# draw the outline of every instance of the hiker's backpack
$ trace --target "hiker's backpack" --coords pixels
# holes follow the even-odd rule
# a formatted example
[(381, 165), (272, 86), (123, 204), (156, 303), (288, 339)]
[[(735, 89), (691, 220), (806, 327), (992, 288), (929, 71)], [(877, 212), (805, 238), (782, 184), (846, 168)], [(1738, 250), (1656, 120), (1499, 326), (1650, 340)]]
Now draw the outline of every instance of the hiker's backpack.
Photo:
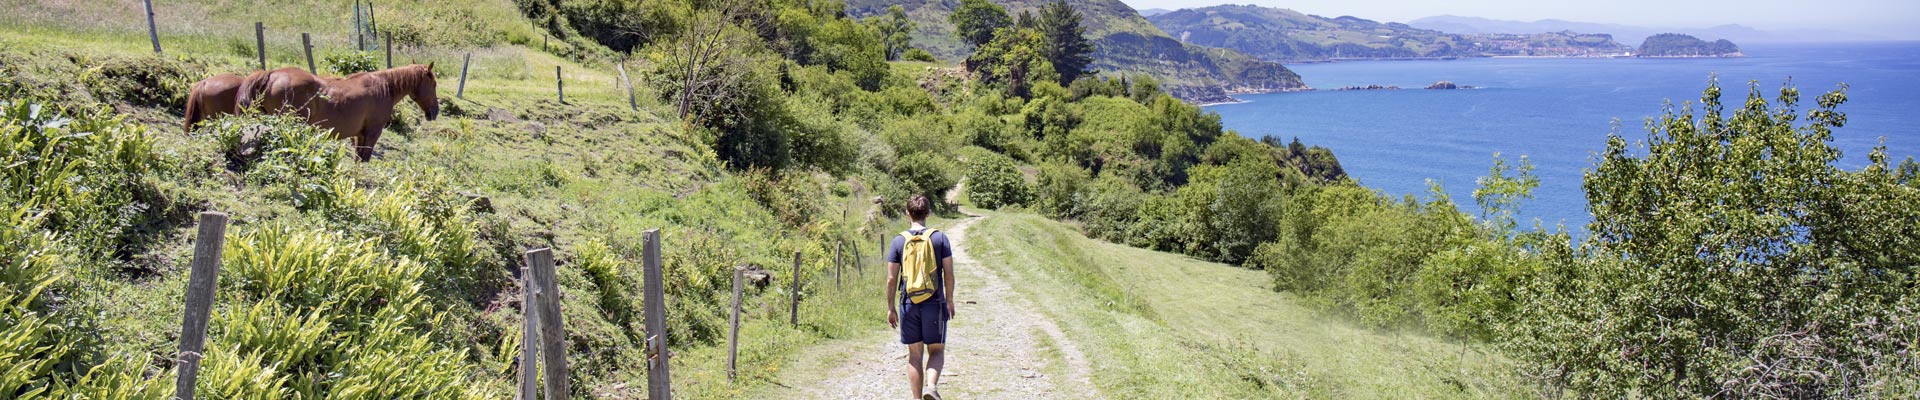
[(921, 303), (933, 297), (939, 285), (936, 274), (939, 270), (938, 259), (931, 236), (938, 230), (929, 228), (917, 235), (908, 230), (901, 233), (904, 238), (901, 257), (901, 269), (905, 298), (915, 304)]

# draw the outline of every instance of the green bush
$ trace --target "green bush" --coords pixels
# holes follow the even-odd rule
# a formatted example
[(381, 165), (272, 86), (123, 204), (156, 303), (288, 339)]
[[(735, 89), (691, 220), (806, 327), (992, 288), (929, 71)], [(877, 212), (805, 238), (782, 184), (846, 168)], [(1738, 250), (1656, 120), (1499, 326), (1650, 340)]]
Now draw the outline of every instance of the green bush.
[(217, 337), (210, 349), (202, 387), (215, 398), (269, 398), (283, 396), (345, 398), (463, 398), (468, 374), (461, 353), (436, 345), (432, 334), (442, 318), (422, 292), (428, 267), (412, 258), (387, 256), (370, 240), (351, 240), (329, 232), (277, 224), (256, 228), (227, 243), (222, 272), (243, 305), (242, 312), (228, 312), (214, 324)]
[(1251, 265), (1267, 270), (1275, 279), (1277, 289), (1294, 292), (1330, 308), (1354, 312), (1367, 325), (1382, 326), (1419, 321), (1418, 299), (1411, 289), (1423, 263), (1457, 235), (1466, 232), (1466, 221), (1443, 196), (1426, 205), (1407, 199), (1399, 202), (1353, 184), (1337, 184), (1291, 198), (1282, 208), (1278, 240), (1259, 246), (1253, 253)]
[(333, 73), (340, 76), (347, 76), (355, 73), (376, 71), (379, 67), (379, 60), (370, 52), (349, 51), (330, 53), (323, 56), (323, 61), (327, 68)]
[(930, 62), (938, 62), (934, 55), (926, 50), (918, 48), (911, 48), (904, 53), (903, 58), (909, 61)]
[[(945, 194), (959, 182), (959, 167), (950, 155), (936, 152), (919, 152), (900, 158), (892, 174), (899, 179), (908, 195), (920, 194), (932, 199), (937, 210), (945, 210)], [(901, 202), (892, 204), (904, 204), (905, 199), (896, 199)]]
[(1078, 200), (1082, 190), (1090, 180), (1085, 170), (1074, 166), (1058, 163), (1046, 163), (1040, 164), (1036, 188), (1035, 209), (1050, 217), (1064, 219), (1078, 219), (1083, 213)]
[(1024, 206), (1032, 199), (1032, 191), (1024, 176), (1016, 167), (1012, 159), (998, 153), (981, 151), (969, 157), (967, 169), (965, 191), (967, 196), (975, 205), (990, 209)]
[(1522, 307), (1518, 323), (1500, 334), (1512, 340), (1506, 346), (1548, 384), (1584, 397), (1903, 398), (1920, 394), (1920, 319), (1920, 290), (1914, 285), (1920, 253), (1920, 192), (1898, 184), (1881, 148), (1869, 153), (1866, 167), (1850, 172), (1835, 166), (1842, 153), (1830, 142), (1847, 117), (1836, 109), (1847, 100), (1845, 87), (1816, 97), (1813, 111), (1797, 111), (1801, 93), (1789, 84), (1770, 102), (1754, 84), (1738, 109), (1726, 110), (1716, 82), (1703, 91), (1699, 111), (1670, 109), (1648, 124), (1644, 141), (1615, 133), (1583, 181), (1592, 214), (1581, 262), (1553, 265), (1526, 290), (1539, 295)]
[(42, 229), (56, 233), (84, 258), (105, 257), (121, 250), (131, 241), (129, 230), (165, 218), (163, 199), (146, 175), (165, 169), (166, 163), (154, 149), (155, 141), (144, 126), (132, 123), (103, 109), (73, 109), (71, 117), (32, 101), (0, 101), (0, 166), (0, 202), (11, 206), (40, 210), (35, 217)]

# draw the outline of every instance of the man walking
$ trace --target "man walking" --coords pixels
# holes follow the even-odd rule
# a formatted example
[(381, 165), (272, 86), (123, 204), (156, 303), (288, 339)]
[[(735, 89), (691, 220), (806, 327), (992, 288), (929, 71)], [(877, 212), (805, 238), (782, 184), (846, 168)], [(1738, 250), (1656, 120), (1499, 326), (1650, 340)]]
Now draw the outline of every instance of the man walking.
[[(914, 195), (908, 201), (905, 210), (912, 221), (911, 228), (894, 239), (886, 254), (888, 264), (887, 297), (889, 325), (899, 328), (901, 343), (907, 345), (910, 387), (915, 400), (940, 400), (937, 388), (944, 361), (944, 345), (947, 321), (954, 316), (954, 303), (950, 297), (954, 290), (952, 250), (947, 235), (924, 225), (932, 202), (923, 195)], [(895, 296), (904, 294), (897, 302)]]

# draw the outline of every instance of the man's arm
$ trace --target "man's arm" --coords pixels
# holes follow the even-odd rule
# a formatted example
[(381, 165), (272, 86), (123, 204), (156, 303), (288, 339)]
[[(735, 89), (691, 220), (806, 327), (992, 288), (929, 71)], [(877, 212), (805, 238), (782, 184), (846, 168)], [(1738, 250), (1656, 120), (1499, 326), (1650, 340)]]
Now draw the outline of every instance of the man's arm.
[(941, 260), (942, 266), (942, 274), (943, 292), (947, 305), (947, 319), (951, 319), (954, 314), (956, 300), (954, 295), (955, 287), (953, 264), (953, 259), (950, 257)]
[(890, 262), (887, 266), (886, 293), (888, 320), (891, 327), (898, 327), (898, 310), (894, 305), (899, 304), (896, 299), (899, 283), (901, 267), (901, 263)]

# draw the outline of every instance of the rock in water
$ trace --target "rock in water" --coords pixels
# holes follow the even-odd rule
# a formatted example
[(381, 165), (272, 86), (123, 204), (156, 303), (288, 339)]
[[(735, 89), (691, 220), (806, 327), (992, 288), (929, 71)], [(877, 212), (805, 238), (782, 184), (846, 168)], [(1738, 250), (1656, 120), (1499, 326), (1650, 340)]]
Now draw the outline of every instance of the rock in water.
[(1431, 90), (1448, 90), (1459, 89), (1460, 87), (1450, 81), (1439, 81), (1425, 88)]

